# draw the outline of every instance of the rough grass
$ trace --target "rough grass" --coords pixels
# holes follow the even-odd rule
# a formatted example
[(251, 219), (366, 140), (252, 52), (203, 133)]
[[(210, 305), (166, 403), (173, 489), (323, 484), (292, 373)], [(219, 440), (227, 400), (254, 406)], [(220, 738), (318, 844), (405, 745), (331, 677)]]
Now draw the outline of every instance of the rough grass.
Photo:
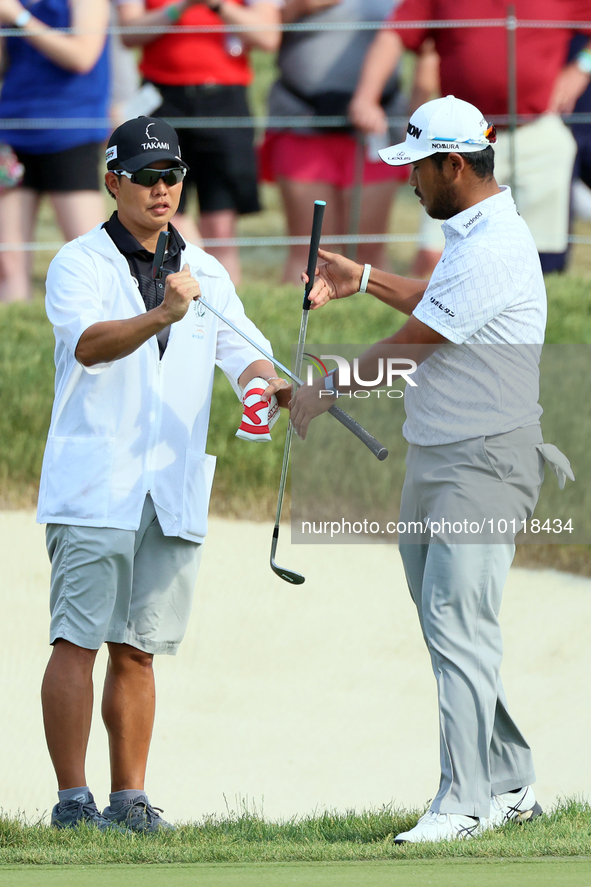
[(231, 812), (223, 819), (211, 817), (200, 822), (181, 825), (175, 832), (146, 836), (101, 833), (92, 828), (58, 831), (41, 822), (26, 821), (23, 817), (0, 817), (0, 864), (65, 865), (222, 862), (350, 861), (402, 859), (519, 859), (549, 857), (573, 858), (591, 855), (591, 808), (589, 803), (568, 798), (532, 823), (524, 826), (512, 823), (471, 840), (419, 845), (395, 845), (395, 835), (411, 827), (422, 811), (408, 811), (386, 807), (375, 811), (335, 813), (331, 812), (279, 822), (269, 822), (257, 812), (247, 809)]
[[(35, 501), (44, 445), (49, 422), (53, 392), (53, 334), (45, 316), (42, 300), (38, 298), (33, 303), (4, 306), (0, 312), (0, 508), (31, 507)], [(211, 510), (219, 515), (268, 520), (274, 515), (286, 417), (282, 416), (275, 428), (273, 444), (252, 445), (234, 438), (241, 416), (240, 405), (224, 377), (220, 373), (216, 379), (208, 445), (208, 451), (217, 454), (218, 463)], [(372, 342), (395, 330), (405, 319), (376, 301), (366, 302), (361, 312), (354, 296), (347, 304), (312, 313), (308, 341), (339, 344)], [(301, 294), (300, 288), (264, 282), (247, 282), (240, 290), (248, 314), (254, 318), (272, 341), (278, 358), (289, 364), (299, 325)], [(548, 279), (549, 313), (548, 342), (591, 342), (591, 301), (587, 279), (555, 276)], [(528, 545), (521, 548), (517, 562), (523, 565), (552, 567), (591, 576), (591, 556), (587, 545)], [(570, 493), (583, 506), (584, 490), (575, 485)], [(577, 392), (585, 380), (579, 380), (570, 393)], [(548, 493), (557, 495), (551, 480)], [(564, 421), (571, 422), (571, 412)]]
[[(0, 312), (0, 503), (2, 507), (28, 506), (34, 502), (53, 395), (53, 334), (45, 315), (42, 300), (31, 303), (4, 306)], [(282, 417), (274, 432), (275, 442), (270, 445), (253, 446), (234, 438), (241, 416), (240, 405), (223, 376), (219, 374), (216, 382), (208, 448), (219, 457), (213, 506), (215, 513), (268, 519), (271, 514), (282, 454), (281, 441), (287, 417)], [(278, 358), (289, 364), (299, 325), (301, 294), (299, 288), (268, 283), (247, 283), (240, 290), (248, 314), (255, 318), (272, 341)], [(404, 319), (376, 301), (368, 302), (361, 313), (353, 297), (347, 305), (315, 312), (310, 321), (309, 341), (339, 344), (372, 342), (398, 327)], [(547, 340), (555, 343), (572, 341), (569, 328), (576, 329), (580, 341), (591, 342), (591, 302), (586, 279), (558, 278), (548, 279), (550, 311)]]

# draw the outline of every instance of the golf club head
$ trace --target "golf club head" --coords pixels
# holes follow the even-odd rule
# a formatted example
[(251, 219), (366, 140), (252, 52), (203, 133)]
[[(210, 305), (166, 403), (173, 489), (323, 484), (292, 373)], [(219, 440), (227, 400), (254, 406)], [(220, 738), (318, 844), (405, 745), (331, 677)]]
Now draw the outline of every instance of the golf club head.
[(272, 541), (270, 564), (271, 568), (275, 574), (290, 584), (297, 585), (301, 584), (305, 582), (305, 577), (296, 572), (288, 570), (278, 566), (275, 562), (275, 556), (277, 544), (278, 534), (274, 534)]

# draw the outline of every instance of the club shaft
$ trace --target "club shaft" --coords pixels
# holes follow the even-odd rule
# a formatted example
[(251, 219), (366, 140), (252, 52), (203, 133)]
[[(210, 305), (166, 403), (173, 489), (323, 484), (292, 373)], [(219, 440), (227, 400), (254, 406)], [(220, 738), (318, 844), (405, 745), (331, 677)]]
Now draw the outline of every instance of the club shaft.
[(169, 236), (169, 231), (162, 231), (159, 235), (153, 261), (152, 272), (152, 279), (162, 279), (163, 263)]
[[(325, 205), (325, 201), (315, 201), (314, 208), (313, 223), (307, 270), (308, 278), (304, 291), (303, 307), (294, 369), (296, 377), (300, 374), (303, 361), (303, 355), (307, 331), (309, 310), (311, 305), (308, 296), (314, 281), (316, 260), (320, 238)], [(273, 535), (271, 563), (278, 540), (283, 500), (289, 464), (293, 429), (291, 418), (287, 426), (277, 504), (275, 525)]]
[(274, 534), (277, 539), (278, 536), (284, 494), (289, 466), (290, 454), (293, 431), (293, 426), (290, 420), (287, 428), (282, 465), (277, 504), (275, 524)]
[[(388, 454), (386, 448), (350, 416), (334, 404), (328, 411), (335, 418), (362, 441), (380, 461)], [(204, 299), (200, 296), (199, 300), (202, 305), (208, 309), (222, 321), (250, 344), (297, 385), (301, 386), (305, 383), (280, 361), (269, 353), (258, 343), (227, 319)]]
[(303, 380), (296, 375), (275, 357), (263, 349), (261, 345), (255, 341), (225, 317), (206, 301), (203, 297), (199, 297), (199, 302), (214, 314), (235, 332), (243, 338), (279, 369), (287, 375), (293, 382), (299, 386), (304, 384)]

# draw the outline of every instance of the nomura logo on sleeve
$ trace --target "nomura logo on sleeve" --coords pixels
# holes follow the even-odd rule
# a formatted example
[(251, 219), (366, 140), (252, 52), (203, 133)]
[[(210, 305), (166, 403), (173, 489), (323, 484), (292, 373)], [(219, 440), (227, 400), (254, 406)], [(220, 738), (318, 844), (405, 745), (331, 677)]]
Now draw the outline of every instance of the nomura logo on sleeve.
[(142, 148), (145, 150), (152, 150), (157, 149), (170, 151), (170, 147), (168, 142), (162, 142), (158, 140), (157, 136), (153, 135), (149, 132), (150, 128), (156, 125), (153, 121), (146, 126), (145, 134), (148, 141), (142, 144)]

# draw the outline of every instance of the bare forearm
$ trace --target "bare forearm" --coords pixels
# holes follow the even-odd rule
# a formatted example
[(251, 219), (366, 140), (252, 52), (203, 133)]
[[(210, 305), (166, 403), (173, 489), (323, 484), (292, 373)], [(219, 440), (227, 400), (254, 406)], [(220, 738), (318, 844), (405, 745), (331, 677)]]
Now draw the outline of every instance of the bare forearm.
[(275, 393), (279, 406), (283, 408), (287, 408), (291, 397), (291, 389), (288, 384), (283, 387), (279, 387), (284, 380), (279, 380), (275, 366), (267, 360), (261, 359), (252, 362), (240, 376), (238, 380), (240, 386), (243, 390), (252, 379), (259, 377), (270, 383), (276, 388)]
[(266, 380), (277, 377), (277, 373), (273, 364), (269, 360), (262, 359), (253, 361), (244, 371), (240, 376), (238, 380), (240, 387), (244, 388), (253, 378), (260, 377)]
[(391, 30), (382, 30), (377, 36), (371, 45), (366, 56), (355, 95), (357, 99), (376, 103), (380, 102), (385, 85), (399, 61), (403, 51), (402, 41), (396, 32)]
[[(271, 3), (261, 2), (249, 7), (227, 2), (222, 2), (218, 14), (224, 23), (228, 25), (242, 25), (246, 26), (267, 25), (280, 25), (280, 17), (276, 7)], [(255, 30), (240, 33), (240, 38), (249, 46), (269, 51), (276, 51), (280, 45), (281, 33), (279, 29), (270, 27), (259, 31)]]
[(170, 320), (160, 306), (142, 314), (128, 319), (99, 322), (89, 327), (80, 337), (76, 350), (76, 359), (82, 364), (89, 367), (101, 363), (108, 363), (125, 357), (132, 353), (149, 339), (170, 324)]
[(393, 308), (409, 316), (421, 300), (428, 285), (427, 281), (410, 279), (372, 268), (366, 292)]
[[(140, 27), (168, 27), (175, 23), (185, 11), (194, 4), (190, 0), (180, 0), (178, 2), (146, 12), (143, 3), (134, 2), (121, 4), (118, 9), (119, 22), (122, 27), (136, 25)], [(122, 41), (126, 46), (131, 47), (147, 45), (162, 35), (158, 33), (127, 33), (122, 36)]]
[(342, 373), (337, 378), (339, 393), (347, 393), (369, 388), (390, 387), (401, 379), (411, 385), (415, 384), (412, 376), (418, 366), (448, 340), (423, 324), (412, 316), (402, 328), (392, 335), (371, 346), (350, 367), (350, 377), (349, 384), (342, 384)]
[(281, 11), (281, 16), (284, 23), (292, 23), (303, 17), (307, 13), (305, 0), (286, 0), (286, 1)]
[(108, 22), (108, 4), (103, 0), (97, 0), (90, 8), (87, 3), (75, 8), (72, 18), (72, 27), (81, 33), (64, 34), (50, 27), (32, 16), (22, 29), (23, 35), (31, 45), (52, 62), (61, 68), (79, 73), (86, 73), (94, 67), (102, 51), (106, 38), (105, 32)]
[(440, 90), (439, 75), (440, 61), (439, 56), (435, 49), (434, 42), (430, 39), (424, 45), (416, 63), (409, 105), (410, 114), (412, 113), (421, 105), (438, 95)]

